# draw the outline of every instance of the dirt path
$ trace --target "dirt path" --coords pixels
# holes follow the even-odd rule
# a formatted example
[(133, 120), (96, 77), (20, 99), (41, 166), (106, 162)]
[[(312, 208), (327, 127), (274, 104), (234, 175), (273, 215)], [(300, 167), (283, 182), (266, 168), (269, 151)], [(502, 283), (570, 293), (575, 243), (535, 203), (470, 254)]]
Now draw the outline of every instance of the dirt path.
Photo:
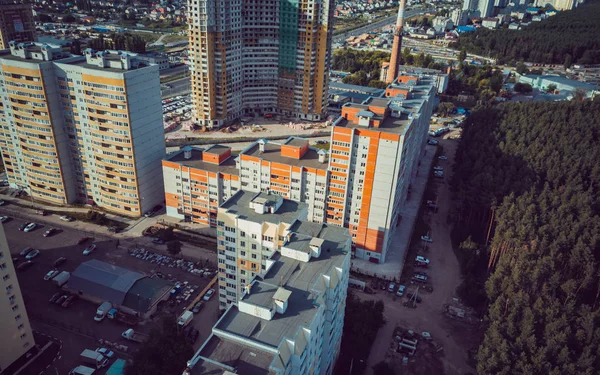
[[(471, 328), (446, 318), (443, 313), (443, 304), (447, 303), (455, 294), (455, 290), (461, 281), (459, 265), (450, 243), (450, 226), (446, 222), (450, 209), (451, 195), (448, 184), (452, 171), (452, 167), (457, 141), (445, 139), (439, 139), (449, 159), (438, 164), (444, 167), (445, 178), (437, 183), (439, 209), (437, 213), (430, 212), (425, 218), (431, 228), (430, 235), (434, 240), (427, 251), (420, 253), (430, 259), (431, 265), (427, 270), (434, 290), (431, 294), (419, 293), (424, 300), (414, 309), (403, 307), (404, 298), (397, 298), (388, 292), (378, 291), (376, 295), (357, 294), (366, 299), (382, 299), (385, 304), (386, 325), (381, 328), (370, 354), (367, 374), (372, 374), (372, 366), (393, 354), (389, 349), (390, 342), (395, 326), (400, 325), (408, 329), (412, 329), (418, 332), (427, 331), (431, 333), (432, 337), (444, 347), (442, 361), (446, 375), (460, 375), (475, 371), (466, 363), (467, 357), (467, 351), (473, 343), (471, 339)], [(415, 289), (417, 285), (407, 285), (407, 292)]]

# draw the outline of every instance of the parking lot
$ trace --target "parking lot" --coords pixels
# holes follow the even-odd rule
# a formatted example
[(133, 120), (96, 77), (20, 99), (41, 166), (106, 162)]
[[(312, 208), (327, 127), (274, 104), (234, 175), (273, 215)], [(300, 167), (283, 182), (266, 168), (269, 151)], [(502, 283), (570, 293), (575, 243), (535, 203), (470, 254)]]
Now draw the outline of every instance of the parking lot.
[[(63, 344), (60, 356), (45, 373), (50, 374), (66, 374), (74, 367), (80, 364), (79, 355), (83, 349), (95, 349), (99, 339), (128, 346), (127, 352), (117, 352), (117, 357), (127, 358), (127, 354), (139, 345), (121, 338), (121, 333), (129, 327), (123, 324), (107, 319), (101, 322), (94, 322), (93, 317), (98, 306), (83, 300), (78, 300), (67, 308), (49, 302), (50, 297), (61, 290), (50, 281), (44, 281), (44, 275), (53, 268), (56, 259), (64, 256), (67, 260), (57, 269), (71, 272), (75, 270), (80, 263), (92, 259), (96, 259), (151, 276), (158, 271), (167, 279), (180, 282), (192, 286), (193, 291), (185, 301), (182, 297), (177, 303), (162, 303), (159, 309), (178, 316), (204, 288), (212, 278), (199, 276), (178, 268), (159, 265), (150, 261), (131, 256), (126, 248), (117, 246), (116, 240), (106, 237), (97, 240), (91, 239), (83, 244), (76, 244), (85, 234), (77, 230), (68, 228), (68, 223), (51, 236), (43, 237), (44, 232), (50, 227), (42, 225), (27, 233), (18, 229), (25, 221), (21, 219), (12, 219), (3, 224), (15, 266), (25, 262), (25, 257), (17, 255), (24, 247), (31, 247), (40, 250), (40, 254), (32, 259), (33, 265), (17, 273), (26, 304), (27, 311), (34, 329), (40, 332), (59, 339)], [(193, 347), (198, 348), (207, 337), (218, 317), (218, 298), (212, 298), (191, 323), (201, 332)], [(98, 247), (88, 256), (83, 255), (83, 250), (93, 242)], [(151, 329), (151, 323), (135, 326), (136, 331), (147, 332)], [(0, 210), (0, 215), (9, 215), (6, 211)]]

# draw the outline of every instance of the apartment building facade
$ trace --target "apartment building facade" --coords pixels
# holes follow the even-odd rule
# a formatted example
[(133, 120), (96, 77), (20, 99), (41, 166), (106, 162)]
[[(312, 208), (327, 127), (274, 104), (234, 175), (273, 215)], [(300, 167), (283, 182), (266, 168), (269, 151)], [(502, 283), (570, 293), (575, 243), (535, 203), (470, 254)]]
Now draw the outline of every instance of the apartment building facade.
[(9, 48), (9, 41), (22, 42), (32, 41), (36, 39), (35, 25), (31, 3), (21, 2), (21, 3), (8, 0), (0, 0), (0, 50)]
[[(253, 276), (244, 280), (227, 278), (228, 282), (238, 283), (240, 292), (236, 304), (229, 300), (225, 306), (226, 311), (212, 329), (212, 334), (188, 363), (184, 375), (241, 373), (289, 375), (319, 374), (331, 375), (340, 350), (344, 319), (350, 264), (351, 240), (347, 229), (325, 224), (309, 222), (291, 218), (303, 215), (293, 209), (304, 210), (303, 203), (286, 200), (274, 194), (258, 193), (240, 191), (225, 203), (229, 212), (219, 216), (219, 220), (223, 219), (223, 233), (243, 239), (250, 239), (253, 232), (260, 234), (261, 221), (276, 231), (282, 239), (275, 238), (266, 246), (273, 249)], [(238, 240), (239, 251), (224, 250), (232, 256), (240, 256), (242, 247)], [(234, 274), (227, 270), (219, 272), (220, 276)], [(225, 290), (220, 279), (219, 284), (220, 291)], [(243, 227), (228, 227), (237, 223)], [(232, 216), (233, 212), (240, 213), (236, 218)], [(248, 226), (255, 226), (256, 231)]]
[(309, 148), (307, 139), (291, 137), (282, 143), (274, 142), (261, 139), (253, 143), (236, 155), (232, 155), (230, 147), (219, 145), (213, 146), (205, 150), (194, 147), (185, 147), (178, 152), (169, 155), (163, 162), (163, 169), (167, 214), (183, 220), (216, 226), (219, 206), (240, 189), (256, 192), (271, 191), (286, 198), (306, 203), (309, 221), (324, 222), (327, 179), (328, 177), (326, 151)]
[(335, 6), (333, 1), (298, 0), (288, 1), (254, 0), (199, 0), (190, 5), (189, 15), (190, 61), (192, 86), (193, 120), (198, 124), (209, 127), (219, 127), (243, 116), (277, 113), (296, 118), (317, 121), (324, 118), (327, 102), (328, 73), (331, 62), (331, 41), (333, 30), (333, 13)]
[(164, 192), (158, 181), (162, 179), (161, 161), (165, 154), (164, 130), (162, 121), (158, 67), (138, 60), (134, 54), (120, 51), (85, 51), (85, 56), (77, 56), (62, 52), (60, 47), (44, 44), (11, 42), (10, 51), (0, 54), (0, 144), (9, 182), (12, 188), (25, 190), (34, 199), (59, 204), (86, 203), (102, 207), (117, 214), (139, 216), (162, 200)]
[(24, 301), (20, 288), (9, 248), (3, 227), (0, 225), (0, 280), (2, 295), (0, 298), (0, 334), (3, 339), (0, 343), (0, 373), (6, 370), (11, 364), (24, 355), (35, 346), (35, 344)]
[[(377, 98), (371, 97), (361, 103), (346, 103), (341, 109), (341, 115), (333, 124), (329, 154), (325, 151), (310, 148), (305, 140), (292, 137), (282, 144), (259, 139), (234, 157), (228, 148), (227, 158), (217, 160), (210, 150), (192, 150), (186, 162), (183, 151), (170, 155), (163, 163), (165, 177), (165, 191), (167, 198), (167, 213), (174, 217), (216, 226), (216, 216), (221, 205), (238, 190), (270, 192), (307, 205), (307, 220), (319, 223), (326, 223), (349, 228), (354, 243), (353, 248), (355, 256), (375, 262), (384, 262), (405, 201), (409, 195), (410, 179), (418, 164), (418, 159), (425, 146), (439, 76), (403, 73)], [(185, 178), (182, 173), (196, 176), (197, 181), (188, 187), (173, 185), (178, 178)], [(204, 194), (204, 202), (209, 201), (210, 210), (198, 213), (192, 204)], [(209, 165), (205, 162), (209, 159), (214, 161)]]

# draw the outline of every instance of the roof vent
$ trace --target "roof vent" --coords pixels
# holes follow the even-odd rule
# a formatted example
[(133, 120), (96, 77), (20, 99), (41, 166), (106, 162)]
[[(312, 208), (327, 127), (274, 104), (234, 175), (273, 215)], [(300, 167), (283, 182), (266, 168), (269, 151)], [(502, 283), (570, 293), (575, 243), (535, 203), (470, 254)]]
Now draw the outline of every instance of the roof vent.
[(263, 138), (262, 138), (257, 141), (259, 148), (260, 153), (264, 153), (265, 149), (265, 146), (267, 142), (267, 140)]
[(325, 163), (327, 156), (327, 151), (320, 149), (318, 152), (318, 159), (320, 163)]
[(190, 159), (192, 156), (192, 148), (189, 146), (185, 146), (184, 148), (183, 146), (184, 158), (186, 159)]

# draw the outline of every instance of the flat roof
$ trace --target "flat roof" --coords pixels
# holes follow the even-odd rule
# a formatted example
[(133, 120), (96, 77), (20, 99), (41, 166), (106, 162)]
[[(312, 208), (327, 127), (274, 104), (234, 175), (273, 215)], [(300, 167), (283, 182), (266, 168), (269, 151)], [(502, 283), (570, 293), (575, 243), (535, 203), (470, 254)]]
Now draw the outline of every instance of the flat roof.
[(219, 375), (231, 370), (228, 368), (236, 369), (238, 374), (249, 375), (265, 375), (269, 374), (269, 367), (274, 358), (273, 354), (233, 342), (234, 341), (224, 340), (215, 335), (211, 335), (210, 339), (205, 343), (198, 355), (211, 360), (207, 361), (201, 359), (195, 364), (191, 370), (191, 375), (209, 374), (214, 375)]
[(220, 156), (231, 150), (231, 148), (223, 145), (216, 144), (212, 146), (205, 150), (205, 152), (212, 154), (215, 154)]
[(202, 154), (204, 150), (200, 148), (190, 147), (191, 155), (189, 159), (185, 159), (183, 150), (180, 150), (167, 156), (164, 160), (180, 164), (184, 166), (216, 173), (220, 172), (235, 175), (239, 175), (239, 172), (236, 166), (235, 155), (233, 155), (228, 158), (219, 165), (202, 161)]
[(264, 146), (264, 152), (261, 152), (258, 144), (254, 143), (240, 153), (269, 161), (299, 167), (305, 167), (326, 170), (328, 165), (327, 161), (323, 163), (319, 161), (318, 150), (309, 147), (306, 153), (299, 159), (283, 156), (281, 154), (281, 144), (269, 141)]
[(265, 275), (255, 278), (264, 286), (265, 284), (273, 286), (269, 289), (271, 299), (280, 286), (291, 292), (285, 314), (276, 313), (272, 320), (265, 320), (239, 311), (235, 304), (230, 308), (214, 328), (277, 348), (285, 337), (293, 338), (302, 326), (309, 326), (317, 311), (316, 301), (317, 297), (312, 291), (320, 276), (328, 274), (334, 267), (340, 267), (345, 261), (349, 248), (346, 247), (350, 238), (348, 230), (344, 228), (322, 224), (298, 221), (290, 227), (290, 231), (308, 230), (308, 233), (297, 233), (301, 235), (313, 237), (314, 232), (320, 228), (316, 237), (324, 239), (321, 254), (318, 258), (311, 258), (308, 262), (304, 262), (283, 256), (277, 251), (271, 258), (274, 262)]
[(308, 140), (295, 137), (291, 137), (283, 143), (285, 144), (283, 145), (288, 145), (298, 147), (302, 147), (308, 144)]
[(259, 193), (240, 190), (219, 206), (231, 214), (235, 214), (243, 219), (259, 223), (267, 222), (272, 223), (280, 223), (278, 222), (292, 223), (297, 219), (299, 211), (307, 208), (307, 203), (292, 201), (287, 199), (283, 199), (283, 203), (275, 213), (266, 213), (262, 214), (258, 213), (252, 208), (250, 208), (250, 202), (257, 198), (262, 198), (266, 199), (270, 197), (277, 198), (281, 196), (275, 194)]
[(274, 304), (273, 298), (277, 292), (278, 288), (277, 286), (266, 283), (262, 283), (258, 281), (251, 284), (250, 294), (245, 294), (242, 300), (246, 302), (251, 304), (268, 308), (272, 308)]

